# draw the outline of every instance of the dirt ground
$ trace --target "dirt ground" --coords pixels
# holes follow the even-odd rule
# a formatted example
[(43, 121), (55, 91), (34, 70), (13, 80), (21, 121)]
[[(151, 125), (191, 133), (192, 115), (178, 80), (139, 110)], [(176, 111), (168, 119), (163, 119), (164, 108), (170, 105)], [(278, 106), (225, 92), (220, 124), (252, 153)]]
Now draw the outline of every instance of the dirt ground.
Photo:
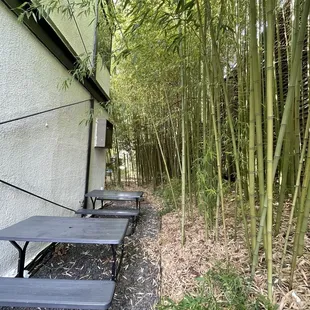
[[(181, 246), (181, 234), (180, 215), (176, 212), (172, 212), (160, 217), (159, 212), (162, 208), (162, 202), (145, 189), (146, 198), (141, 207), (141, 215), (135, 233), (125, 238), (125, 254), (123, 263), (120, 273), (111, 310), (153, 310), (161, 297), (168, 297), (176, 301), (181, 300), (187, 292), (195, 294), (197, 286), (196, 278), (203, 275), (220, 261), (224, 261), (228, 259), (229, 263), (245, 277), (250, 276), (250, 262), (242, 235), (237, 235), (235, 240), (235, 229), (242, 231), (242, 223), (238, 223), (235, 228), (234, 212), (230, 212), (234, 207), (234, 199), (227, 200), (226, 210), (227, 244), (224, 243), (224, 232), (220, 228), (218, 241), (215, 241), (214, 231), (206, 235), (205, 224), (202, 216), (195, 210), (186, 220), (186, 244)], [(97, 245), (61, 244), (42, 261), (40, 268), (33, 276), (40, 278), (97, 279), (105, 279), (110, 276), (111, 260), (110, 247)], [(274, 300), (279, 306), (279, 310), (288, 309), (310, 309), (310, 242), (307, 236), (305, 253), (298, 261), (298, 265), (295, 275), (294, 290), (289, 290), (288, 285), (291, 256), (291, 237), (287, 256), (285, 260), (281, 280), (274, 276)], [(259, 255), (259, 263), (254, 280), (253, 289), (257, 292), (267, 295), (266, 266), (263, 251)], [(274, 240), (274, 253), (273, 257), (274, 275), (278, 274), (286, 229), (284, 224), (280, 233)], [(290, 206), (286, 203), (285, 216), (289, 216)], [(2, 307), (7, 310), (12, 308)]]
[[(235, 227), (234, 210), (235, 199), (227, 199), (226, 210), (227, 245), (225, 245), (222, 225), (219, 230), (219, 241), (215, 241), (214, 232), (209, 232), (206, 237), (206, 226), (203, 218), (195, 209), (192, 215), (188, 215), (186, 223), (186, 244), (182, 247), (181, 242), (180, 214), (173, 212), (162, 217), (162, 227), (160, 235), (161, 263), (162, 268), (161, 289), (161, 297), (169, 297), (176, 301), (181, 300), (186, 292), (195, 294), (197, 286), (196, 278), (205, 274), (210, 268), (214, 267), (220, 262), (226, 261), (244, 277), (250, 278), (251, 264), (243, 235), (238, 233), (235, 239), (235, 228), (240, 231), (244, 231), (240, 220)], [(278, 277), (282, 256), (287, 226), (290, 209), (290, 203), (286, 203), (283, 218), (283, 223), (279, 235), (274, 238), (273, 259), (274, 289), (274, 303), (278, 304), (279, 310), (288, 309), (297, 309), (310, 310), (310, 240), (306, 235), (304, 255), (298, 259), (297, 266), (295, 273), (293, 289), (289, 290), (290, 266), (292, 255), (292, 247), (293, 235), (290, 236), (287, 254), (284, 261), (281, 278)], [(267, 297), (267, 274), (265, 257), (263, 249), (261, 249), (254, 279), (253, 290)]]

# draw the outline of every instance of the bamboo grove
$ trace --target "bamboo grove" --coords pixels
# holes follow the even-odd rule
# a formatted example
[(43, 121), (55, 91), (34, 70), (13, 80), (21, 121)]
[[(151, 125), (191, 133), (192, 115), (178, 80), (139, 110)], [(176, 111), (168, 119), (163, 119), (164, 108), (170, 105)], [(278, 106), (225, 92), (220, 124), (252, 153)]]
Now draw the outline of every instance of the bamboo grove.
[[(114, 48), (115, 58), (111, 112), (117, 125), (117, 143), (119, 148), (128, 150), (135, 158), (135, 167), (140, 183), (170, 188), (175, 208), (179, 209), (182, 227), (182, 241), (186, 242), (186, 220), (196, 207), (205, 218), (207, 236), (213, 229), (217, 238), (221, 229), (227, 243), (226, 220), (227, 214), (225, 197), (233, 190), (236, 199), (235, 208), (236, 234), (243, 234), (254, 276), (260, 255), (265, 255), (268, 274), (268, 295), (272, 300), (273, 250), (273, 240), (281, 231), (285, 231), (285, 243), (282, 255), (282, 265), (287, 261), (286, 254), (288, 246), (292, 246), (290, 287), (293, 285), (296, 263), (303, 252), (310, 208), (310, 141), (309, 137), (310, 115), (309, 103), (310, 53), (309, 1), (242, 0), (218, 1), (207, 0), (151, 1), (117, 1), (113, 9), (113, 16), (116, 26)], [(237, 231), (237, 222), (243, 222), (242, 231)], [(289, 212), (289, 218), (282, 216)], [(281, 278), (282, 267), (278, 271)]]

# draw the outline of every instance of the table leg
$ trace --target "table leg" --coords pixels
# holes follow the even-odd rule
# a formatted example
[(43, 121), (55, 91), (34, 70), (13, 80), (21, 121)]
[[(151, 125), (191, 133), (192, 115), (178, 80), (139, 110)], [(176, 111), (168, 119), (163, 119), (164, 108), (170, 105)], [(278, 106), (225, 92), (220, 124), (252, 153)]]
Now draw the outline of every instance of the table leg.
[(25, 263), (26, 250), (29, 243), (28, 241), (26, 242), (25, 243), (23, 248), (14, 241), (10, 241), (11, 244), (17, 249), (19, 253), (18, 266), (18, 272), (17, 277), (22, 278), (23, 278)]
[(121, 265), (123, 260), (124, 252), (124, 243), (122, 243), (121, 246), (121, 253), (120, 258), (116, 269), (116, 265), (117, 261), (116, 245), (111, 245), (112, 255), (113, 255), (112, 268), (112, 274), (111, 279), (112, 281), (116, 281), (119, 273), (120, 271)]
[(116, 246), (112, 244), (111, 246), (112, 254), (113, 258), (112, 265), (111, 280), (114, 281), (116, 280), (116, 261), (117, 259)]
[(93, 205), (93, 209), (95, 209), (95, 205), (97, 198), (95, 197), (96, 198), (91, 197), (92, 205)]
[(122, 243), (121, 246), (121, 253), (119, 262), (117, 270), (116, 277), (117, 278), (120, 271), (121, 265), (123, 260), (124, 250), (124, 243)]
[(138, 216), (134, 216), (136, 217), (133, 217), (133, 232), (134, 234), (137, 224), (138, 220)]

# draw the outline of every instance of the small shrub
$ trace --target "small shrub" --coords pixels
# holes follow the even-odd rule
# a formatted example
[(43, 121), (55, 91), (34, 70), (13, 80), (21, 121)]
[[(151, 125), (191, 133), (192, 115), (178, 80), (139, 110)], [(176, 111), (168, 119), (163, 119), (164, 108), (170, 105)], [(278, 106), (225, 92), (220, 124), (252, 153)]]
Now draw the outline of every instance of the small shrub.
[(181, 194), (181, 180), (176, 178), (172, 179), (171, 179), (171, 186), (167, 181), (165, 184), (162, 188), (158, 188), (155, 192), (155, 194), (163, 199), (163, 209), (159, 212), (160, 216), (162, 216), (171, 212), (175, 211), (176, 207), (173, 198), (172, 189), (176, 200), (176, 201), (178, 205), (180, 200)]
[(231, 267), (223, 267), (219, 265), (208, 271), (203, 277), (197, 278), (199, 283), (196, 295), (186, 295), (178, 304), (170, 299), (163, 300), (161, 304), (158, 306), (158, 310), (186, 310), (184, 309), (199, 310), (205, 309), (212, 310), (264, 310), (276, 310), (276, 306), (270, 304), (264, 296), (258, 294), (251, 288), (251, 284), (249, 280), (241, 276)]

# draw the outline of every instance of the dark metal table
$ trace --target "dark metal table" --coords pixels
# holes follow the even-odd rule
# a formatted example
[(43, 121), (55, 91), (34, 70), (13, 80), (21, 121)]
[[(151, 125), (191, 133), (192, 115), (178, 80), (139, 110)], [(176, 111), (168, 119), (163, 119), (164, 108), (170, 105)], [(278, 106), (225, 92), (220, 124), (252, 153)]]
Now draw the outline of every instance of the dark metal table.
[[(100, 219), (91, 219), (67, 217), (34, 216), (15, 224), (0, 231), (0, 240), (7, 240), (19, 251), (18, 272), (18, 277), (23, 277), (26, 251), (29, 242), (52, 242), (71, 243), (94, 244), (106, 244), (111, 246), (113, 258), (112, 265), (112, 280), (116, 280), (122, 260), (124, 251), (124, 245), (123, 241), (128, 225), (128, 219), (121, 218), (115, 219), (108, 218)], [(117, 257), (116, 250), (117, 245), (121, 245), (121, 254), (118, 265), (116, 270)], [(16, 241), (25, 241), (24, 246), (20, 246)]]
[(141, 191), (125, 191), (105, 190), (94, 190), (84, 195), (86, 196), (84, 197), (90, 198), (92, 202), (93, 206), (93, 208), (95, 208), (95, 204), (97, 200), (101, 200), (102, 201), (106, 200), (119, 201), (135, 201), (136, 203), (136, 208), (140, 210), (140, 203), (142, 199), (142, 197), (144, 193)]

